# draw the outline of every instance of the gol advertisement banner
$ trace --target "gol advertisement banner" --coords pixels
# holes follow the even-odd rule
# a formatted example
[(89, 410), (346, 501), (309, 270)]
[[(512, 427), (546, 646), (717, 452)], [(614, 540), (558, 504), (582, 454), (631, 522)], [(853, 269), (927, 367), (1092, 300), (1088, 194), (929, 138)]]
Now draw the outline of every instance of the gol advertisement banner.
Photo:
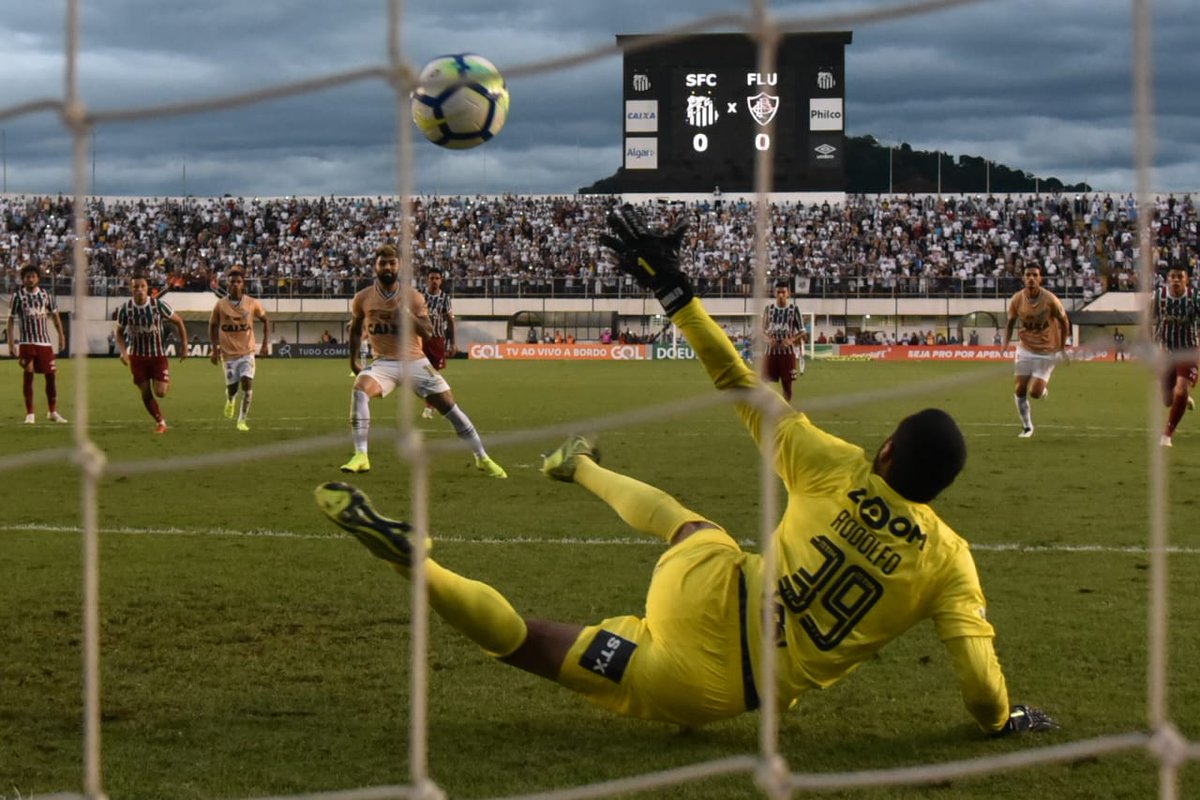
[[(987, 362), (1011, 361), (1015, 356), (1015, 347), (1011, 346), (1002, 352), (998, 346), (968, 346), (960, 345), (904, 346), (839, 345), (831, 359), (860, 360), (919, 361), (947, 360)], [(1084, 361), (1103, 360), (1112, 357), (1107, 350), (1092, 350), (1077, 348), (1069, 348), (1071, 359)]]
[(617, 360), (625, 361), (646, 360), (650, 358), (649, 345), (583, 343), (565, 344), (529, 344), (499, 342), (492, 344), (472, 344), (468, 352), (470, 359), (513, 360)]

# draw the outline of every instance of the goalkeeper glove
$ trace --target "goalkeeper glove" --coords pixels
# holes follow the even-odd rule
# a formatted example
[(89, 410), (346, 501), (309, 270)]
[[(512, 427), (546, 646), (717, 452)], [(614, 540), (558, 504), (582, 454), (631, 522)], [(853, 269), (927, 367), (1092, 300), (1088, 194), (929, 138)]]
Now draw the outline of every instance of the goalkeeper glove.
[(1040, 708), (1018, 705), (1014, 705), (1004, 726), (993, 735), (998, 737), (1027, 732), (1042, 732), (1056, 729), (1060, 726)]
[(663, 234), (649, 231), (642, 214), (627, 203), (607, 216), (610, 233), (599, 236), (599, 243), (613, 252), (620, 270), (632, 276), (638, 284), (652, 292), (662, 305), (668, 317), (683, 307), (695, 296), (690, 280), (679, 268), (679, 256), (682, 240), (688, 225), (686, 219), (681, 219)]

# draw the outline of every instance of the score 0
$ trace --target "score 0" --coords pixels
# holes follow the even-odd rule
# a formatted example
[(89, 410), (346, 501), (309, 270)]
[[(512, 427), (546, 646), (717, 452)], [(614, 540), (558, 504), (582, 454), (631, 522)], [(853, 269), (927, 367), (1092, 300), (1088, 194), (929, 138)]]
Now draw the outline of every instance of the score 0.
[[(758, 93), (747, 98), (748, 111), (757, 124), (764, 127), (768, 126), (774, 118), (780, 103), (780, 98), (776, 95), (768, 94), (764, 87), (775, 87), (778, 83), (778, 73), (761, 74), (756, 72), (747, 72), (746, 77), (747, 86), (758, 88)], [(768, 151), (771, 146), (771, 137), (766, 133), (761, 131), (754, 136), (755, 149), (759, 151)]]
[[(780, 101), (778, 96), (768, 94), (763, 87), (775, 87), (778, 82), (778, 73), (768, 73), (746, 72), (746, 86), (759, 88), (758, 94), (746, 98), (748, 112), (757, 124), (766, 127), (774, 118)], [(706, 127), (717, 122), (721, 114), (713, 106), (711, 96), (689, 94), (686, 115), (688, 123), (700, 127)], [(691, 89), (717, 86), (717, 75), (713, 73), (689, 73), (685, 79), (685, 85)], [(693, 150), (698, 153), (706, 152), (709, 146), (709, 136), (701, 130), (693, 135)], [(754, 136), (755, 150), (766, 151), (771, 148), (771, 137), (766, 133), (761, 131)], [(728, 113), (735, 113), (737, 109), (736, 103), (729, 103)]]
[[(770, 150), (771, 144), (770, 136), (763, 132), (755, 134), (754, 141), (755, 149), (759, 151), (766, 151)], [(707, 135), (702, 132), (698, 132), (693, 137), (693, 147), (696, 152), (705, 152), (708, 148), (709, 141)]]

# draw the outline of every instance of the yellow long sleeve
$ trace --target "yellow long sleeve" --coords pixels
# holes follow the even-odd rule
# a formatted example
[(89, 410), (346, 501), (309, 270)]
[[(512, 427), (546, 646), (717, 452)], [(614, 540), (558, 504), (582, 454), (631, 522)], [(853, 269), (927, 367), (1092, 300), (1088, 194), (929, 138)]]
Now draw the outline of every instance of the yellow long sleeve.
[(948, 639), (944, 643), (950, 655), (954, 671), (958, 680), (964, 704), (981, 729), (989, 734), (997, 732), (1004, 726), (1009, 714), (1009, 703), (1006, 682), (994, 649), (993, 640), (989, 637), (968, 636)]

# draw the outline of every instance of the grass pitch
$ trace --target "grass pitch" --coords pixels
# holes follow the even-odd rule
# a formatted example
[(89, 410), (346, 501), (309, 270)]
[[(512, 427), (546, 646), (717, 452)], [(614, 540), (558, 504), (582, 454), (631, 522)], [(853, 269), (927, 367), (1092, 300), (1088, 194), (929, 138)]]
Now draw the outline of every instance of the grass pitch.
[[(311, 488), (332, 478), (351, 451), (347, 424), (350, 378), (342, 361), (260, 361), (249, 433), (223, 419), (219, 370), (199, 359), (172, 365), (173, 386), (162, 407), (173, 430), (159, 438), (119, 362), (89, 361), (91, 435), (114, 469), (100, 486), (103, 763), (104, 787), (114, 799), (242, 797), (401, 783), (408, 781), (408, 585), (324, 520), (312, 505)], [(973, 543), (1013, 701), (1044, 705), (1064, 729), (1042, 737), (991, 741), (977, 734), (959, 699), (949, 664), (929, 625), (911, 631), (835, 689), (807, 696), (782, 720), (782, 753), (796, 773), (868, 769), (962, 759), (1143, 729), (1146, 725), (1148, 399), (1150, 380), (1137, 364), (1078, 364), (1055, 372), (1048, 401), (1034, 404), (1036, 436), (1020, 441), (1008, 370), (969, 364), (817, 363), (798, 384), (796, 400), (821, 426), (873, 451), (902, 415), (935, 404), (959, 419), (971, 449), (965, 472), (936, 504), (946, 520)], [(590, 419), (713, 392), (698, 363), (508, 363), (455, 361), (446, 372), (455, 394), (511, 477), (499, 482), (474, 471), (465, 450), (437, 455), (432, 464), (430, 526), (442, 564), (498, 586), (523, 613), (582, 622), (640, 610), (659, 545), (637, 539), (602, 503), (576, 487), (549, 482), (537, 473), (538, 453), (558, 443), (557, 433), (503, 445), (507, 433), (551, 424), (590, 430)], [(434, 618), (430, 660), (430, 773), (454, 797), (482, 797), (567, 787), (756, 751), (756, 715), (691, 732), (604, 715), (561, 688), (495, 663)], [(6, 471), (0, 554), (0, 799), (79, 790), (82, 783), (79, 472), (67, 460)], [(601, 436), (605, 464), (664, 488), (745, 540), (758, 535), (757, 455), (729, 407), (713, 406), (665, 420), (611, 426)], [(1170, 715), (1185, 735), (1200, 738), (1200, 694), (1193, 677), (1198, 635), (1200, 520), (1191, 488), (1200, 476), (1200, 420), (1187, 416), (1168, 454), (1172, 543)], [(858, 798), (982, 798), (1022, 794), (1071, 798), (1151, 796), (1157, 767), (1139, 752), (927, 787), (832, 794)], [(411, 513), (410, 470), (387, 439), (372, 443), (372, 472), (354, 479), (389, 514)], [(0, 371), (10, 390), (0, 457), (70, 446), (70, 426), (23, 426), (15, 362)], [(748, 775), (677, 786), (644, 797), (761, 797)], [(399, 405), (390, 400), (373, 404), (376, 430), (395, 429)], [(260, 448), (324, 436), (328, 443), (269, 458)], [(74, 363), (61, 367), (62, 411), (74, 415)], [(430, 439), (454, 441), (446, 422), (417, 420)], [(1185, 770), (1181, 797), (1200, 794), (1195, 767)], [(173, 457), (206, 459), (177, 469)]]

